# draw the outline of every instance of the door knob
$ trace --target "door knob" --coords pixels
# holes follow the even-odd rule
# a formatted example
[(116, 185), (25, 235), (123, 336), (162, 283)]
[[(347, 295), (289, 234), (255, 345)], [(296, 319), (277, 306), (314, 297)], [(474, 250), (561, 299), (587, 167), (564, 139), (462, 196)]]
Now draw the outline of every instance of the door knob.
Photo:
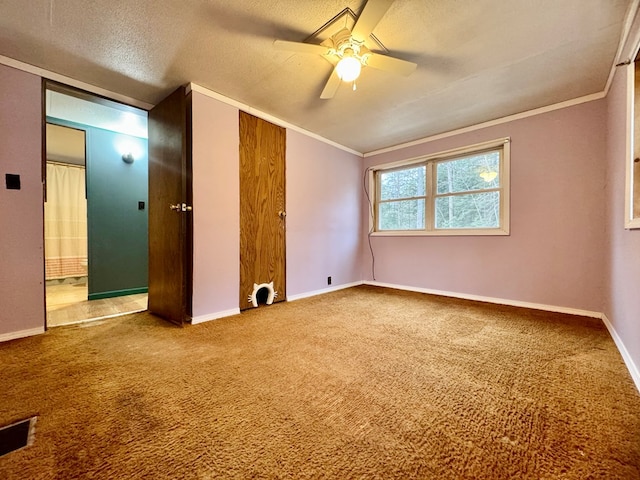
[(175, 211), (180, 212), (192, 211), (192, 206), (188, 206), (185, 202), (180, 204), (170, 205), (170, 209)]
[(278, 216), (282, 219), (284, 219), (286, 216), (286, 212), (281, 210), (281, 211), (278, 212)]

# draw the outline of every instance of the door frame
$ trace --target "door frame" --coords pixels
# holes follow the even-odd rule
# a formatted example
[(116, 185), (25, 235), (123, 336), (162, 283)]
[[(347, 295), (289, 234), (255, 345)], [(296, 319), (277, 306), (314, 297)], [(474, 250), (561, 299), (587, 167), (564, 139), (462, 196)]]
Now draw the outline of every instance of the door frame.
[[(77, 126), (70, 126), (76, 122), (66, 124), (64, 122), (47, 122), (47, 107), (46, 94), (48, 90), (55, 91), (65, 94), (75, 93), (76, 96), (90, 98), (98, 103), (112, 104), (115, 103), (138, 110), (145, 111), (145, 109), (138, 106), (131, 105), (119, 100), (85, 90), (80, 88), (43, 77), (41, 84), (41, 112), (42, 126), (41, 159), (41, 174), (43, 191), (42, 204), (43, 211), (42, 236), (44, 239), (44, 206), (47, 196), (46, 171), (47, 158), (46, 129), (47, 124), (50, 123), (86, 131), (85, 132), (85, 168), (87, 160), (87, 148), (88, 142), (86, 129)], [(44, 312), (44, 326), (45, 332), (48, 328), (48, 317), (46, 307), (46, 278), (44, 266), (45, 256), (43, 251), (43, 281), (44, 301), (45, 305)], [(147, 232), (147, 246), (149, 239), (150, 231)]]

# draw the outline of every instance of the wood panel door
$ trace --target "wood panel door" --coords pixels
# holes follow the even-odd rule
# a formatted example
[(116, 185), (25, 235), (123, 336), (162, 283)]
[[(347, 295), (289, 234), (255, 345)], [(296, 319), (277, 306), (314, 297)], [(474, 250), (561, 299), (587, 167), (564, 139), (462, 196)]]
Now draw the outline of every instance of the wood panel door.
[(148, 307), (149, 311), (181, 326), (188, 318), (191, 306), (191, 264), (192, 260), (191, 209), (190, 205), (191, 179), (190, 157), (188, 153), (188, 122), (190, 118), (185, 87), (180, 87), (157, 105), (149, 113), (149, 201), (149, 262)]
[(248, 297), (253, 293), (254, 284), (258, 284), (273, 282), (277, 296), (274, 301), (284, 301), (286, 297), (285, 266), (285, 168), (286, 130), (280, 127), (241, 111), (239, 119), (240, 147), (240, 310), (251, 307)]

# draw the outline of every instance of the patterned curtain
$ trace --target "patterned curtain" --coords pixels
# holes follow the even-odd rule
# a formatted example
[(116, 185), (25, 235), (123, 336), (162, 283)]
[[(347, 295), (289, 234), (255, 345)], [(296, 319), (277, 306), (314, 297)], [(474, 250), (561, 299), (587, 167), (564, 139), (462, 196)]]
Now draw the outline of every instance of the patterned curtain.
[(45, 259), (46, 279), (55, 279), (86, 276), (87, 256), (87, 205), (85, 193), (85, 168), (81, 166), (54, 164), (47, 161), (47, 198), (44, 215), (45, 221)]

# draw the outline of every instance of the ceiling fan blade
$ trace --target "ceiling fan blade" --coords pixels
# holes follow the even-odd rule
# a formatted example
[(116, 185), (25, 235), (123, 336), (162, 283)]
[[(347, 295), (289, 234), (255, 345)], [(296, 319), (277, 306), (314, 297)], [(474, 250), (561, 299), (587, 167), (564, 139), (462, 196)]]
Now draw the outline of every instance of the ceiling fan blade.
[(333, 98), (341, 82), (341, 80), (338, 75), (336, 69), (334, 68), (321, 94), (320, 99), (328, 99)]
[(352, 31), (352, 37), (360, 41), (365, 41), (390, 7), (394, 0), (369, 0), (357, 20)]
[(393, 57), (380, 54), (371, 54), (367, 61), (366, 65), (376, 69), (382, 70), (406, 76), (408, 76), (415, 71), (417, 64), (415, 63), (403, 60)]
[(294, 51), (292, 52), (315, 54), (326, 55), (330, 53), (330, 49), (327, 47), (321, 45), (297, 42), (288, 41), (280, 40), (274, 40), (274, 47), (281, 50)]

